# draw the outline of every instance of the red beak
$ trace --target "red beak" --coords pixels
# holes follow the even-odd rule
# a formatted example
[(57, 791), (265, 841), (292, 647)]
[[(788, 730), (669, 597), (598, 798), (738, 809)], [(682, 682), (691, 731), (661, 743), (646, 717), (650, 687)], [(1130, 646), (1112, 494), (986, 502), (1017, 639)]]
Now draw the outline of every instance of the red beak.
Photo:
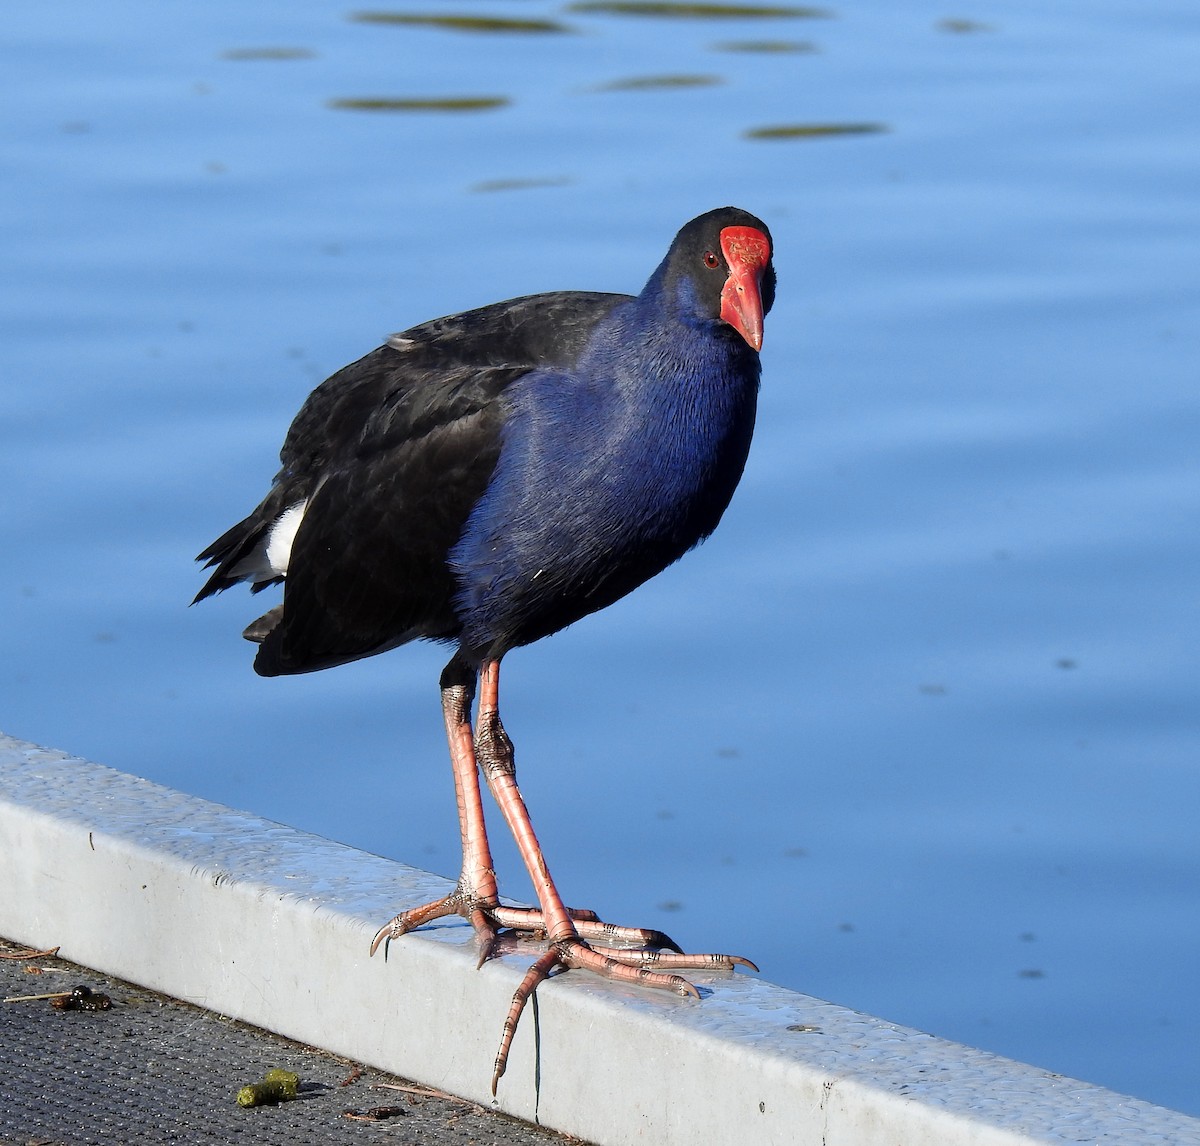
[(730, 270), (721, 297), (722, 305), (720, 317), (737, 331), (754, 350), (760, 350), (763, 342), (763, 309), (761, 293), (761, 280), (770, 259), (770, 242), (760, 230), (748, 227), (727, 227), (720, 232), (720, 245)]

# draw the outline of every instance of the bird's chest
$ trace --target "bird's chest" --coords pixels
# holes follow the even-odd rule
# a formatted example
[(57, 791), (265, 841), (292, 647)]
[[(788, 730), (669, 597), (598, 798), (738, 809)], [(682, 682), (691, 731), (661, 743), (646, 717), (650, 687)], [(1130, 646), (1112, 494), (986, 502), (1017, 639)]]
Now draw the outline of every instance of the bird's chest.
[(540, 553), (563, 546), (571, 553), (625, 548), (687, 531), (692, 517), (716, 501), (722, 510), (745, 461), (753, 420), (753, 404), (737, 386), (707, 386), (701, 394), (676, 380), (630, 395), (588, 392), (585, 388), (569, 401), (554, 402), (514, 430), (504, 447), (511, 457), (501, 459), (512, 504), (519, 507), (520, 520), (538, 536)]
[(586, 385), (517, 407), (508, 423), (498, 465), (489, 488), (473, 512), (451, 561), (460, 585), (459, 608), (468, 629), (477, 631), (476, 640), (502, 631), (521, 644), (606, 605), (670, 564), (714, 529), (742, 473), (753, 425), (755, 385), (734, 382), (712, 393), (663, 392), (629, 396)]

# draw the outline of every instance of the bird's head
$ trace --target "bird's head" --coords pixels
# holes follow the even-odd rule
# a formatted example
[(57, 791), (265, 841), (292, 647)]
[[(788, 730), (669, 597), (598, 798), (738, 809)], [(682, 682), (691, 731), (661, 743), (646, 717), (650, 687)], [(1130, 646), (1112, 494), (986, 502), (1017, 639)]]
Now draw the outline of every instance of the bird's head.
[(651, 288), (662, 273), (668, 294), (682, 287), (701, 318), (722, 321), (738, 333), (755, 352), (762, 348), (764, 318), (773, 304), (776, 280), (772, 259), (772, 242), (768, 228), (759, 218), (732, 206), (713, 210), (692, 220), (680, 230), (659, 272), (651, 281)]

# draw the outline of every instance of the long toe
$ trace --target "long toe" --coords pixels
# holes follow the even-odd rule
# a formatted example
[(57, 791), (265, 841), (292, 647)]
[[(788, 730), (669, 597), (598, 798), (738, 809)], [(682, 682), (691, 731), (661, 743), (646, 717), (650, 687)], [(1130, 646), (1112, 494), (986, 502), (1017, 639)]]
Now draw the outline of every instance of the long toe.
[(668, 952), (683, 954), (682, 949), (671, 937), (658, 930), (623, 926), (608, 923), (595, 919), (586, 922), (573, 915), (577, 930), (581, 937), (590, 942), (597, 942), (606, 947), (646, 949), (664, 949)]
[(460, 916), (472, 924), (481, 946), (480, 966), (490, 956), (496, 943), (496, 926), (491, 917), (493, 905), (480, 902), (478, 898), (458, 887), (448, 896), (400, 913), (375, 933), (370, 948), (370, 955), (374, 955), (380, 946), (386, 944), (431, 921), (453, 915)]
[[(682, 953), (682, 949), (667, 935), (659, 930), (624, 926), (603, 922), (593, 910), (567, 908), (567, 913), (580, 936), (590, 942), (596, 942), (606, 947), (653, 948)], [(487, 913), (497, 927), (506, 928), (540, 938), (546, 938), (548, 930), (543, 912), (537, 908), (501, 906), (489, 909)]]
[(732, 971), (736, 965), (758, 971), (756, 965), (744, 957), (719, 954), (696, 954), (640, 948), (597, 950), (577, 934), (553, 942), (546, 952), (530, 967), (514, 995), (504, 1025), (500, 1044), (495, 1061), (492, 1083), (493, 1096), (506, 1067), (511, 1046), (523, 1010), (536, 988), (558, 968), (588, 970), (618, 982), (671, 991), (683, 997), (701, 998), (697, 988), (681, 975), (654, 970), (660, 968)]
[(739, 966), (758, 972), (757, 964), (744, 957), (724, 954), (703, 954), (687, 953), (676, 950), (666, 951), (636, 948), (628, 949), (615, 948), (604, 952), (609, 958), (632, 967), (690, 970), (719, 970), (730, 971)]

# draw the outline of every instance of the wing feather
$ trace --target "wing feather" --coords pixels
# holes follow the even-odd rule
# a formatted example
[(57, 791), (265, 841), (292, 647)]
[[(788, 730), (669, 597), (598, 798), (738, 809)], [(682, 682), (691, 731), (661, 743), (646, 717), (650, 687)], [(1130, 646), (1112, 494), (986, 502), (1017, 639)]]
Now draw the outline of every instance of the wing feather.
[[(261, 505), (198, 555), (213, 570), (196, 601), (248, 580), (254, 592), (286, 579), (284, 604), (250, 625), (245, 635), (262, 643), (254, 667), (264, 675), (311, 671), (376, 653), (415, 638), (453, 639), (461, 628), (452, 608), (456, 587), (445, 559), (492, 476), (502, 443), (506, 390), (518, 378), (538, 368), (569, 367), (580, 355), (597, 323), (628, 295), (561, 292), (524, 297), (425, 323), (391, 337), (386, 344), (331, 376), (310, 394), (290, 426), (280, 454), (281, 468)], [(296, 506), (304, 506), (288, 555), (269, 552), (274, 527)]]

